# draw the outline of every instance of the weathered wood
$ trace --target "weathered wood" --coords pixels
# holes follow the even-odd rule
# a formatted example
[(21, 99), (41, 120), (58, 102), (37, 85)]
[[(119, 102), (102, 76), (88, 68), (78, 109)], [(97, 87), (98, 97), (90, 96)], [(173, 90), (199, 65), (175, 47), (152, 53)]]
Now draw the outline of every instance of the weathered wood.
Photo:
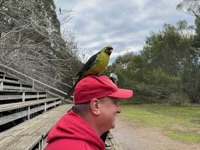
[(23, 90), (27, 90), (31, 91), (32, 90), (32, 86), (30, 85), (20, 83), (13, 80), (5, 80), (5, 79), (1, 81), (0, 80), (1, 86), (0, 90), (18, 90), (22, 91)]
[(31, 135), (29, 136), (22, 136), (22, 137), (18, 143), (19, 144), (14, 144), (13, 147), (10, 148), (10, 150), (30, 150), (42, 140), (42, 137), (39, 135)]
[[(41, 121), (42, 118), (38, 118), (34, 117), (36, 118), (31, 119), (31, 121), (27, 121), (16, 126), (10, 129), (5, 131), (0, 134), (0, 148), (1, 146), (1, 145), (7, 141), (8, 141), (22, 132), (27, 128), (30, 128), (36, 124)], [(25, 123), (27, 124), (24, 124)]]
[(7, 141), (1, 145), (0, 144), (0, 149), (5, 150), (9, 149), (10, 150), (27, 150), (33, 148), (42, 138), (42, 136), (38, 135), (33, 136), (33, 135), (28, 135), (24, 136), (18, 136), (14, 137), (11, 139)]
[(48, 108), (61, 104), (61, 101), (58, 101), (54, 102), (50, 104), (49, 104), (45, 107)]
[[(61, 103), (60, 99), (59, 101), (57, 101), (50, 103), (46, 104), (47, 103), (45, 101), (44, 105), (35, 107), (36, 108), (31, 108), (29, 107), (31, 106), (27, 106), (30, 108), (27, 108), (27, 110), (22, 111), (15, 113), (13, 113), (13, 114), (2, 117), (0, 117), (0, 125), (1, 125), (11, 122), (20, 118), (27, 117), (29, 119), (30, 119), (30, 115), (40, 111), (46, 111), (44, 110), (48, 108), (50, 108), (60, 104)], [(45, 104), (46, 106), (46, 108), (45, 108)]]
[(62, 105), (55, 108), (49, 111), (30, 120), (25, 122), (6, 131), (1, 134), (0, 135), (0, 149), (5, 150), (3, 149), (18, 150), (22, 150), (30, 149), (39, 143), (42, 143), (48, 132), (51, 128), (62, 115), (67, 112), (68, 109), (70, 109), (71, 105), (67, 104), (69, 105)]
[(8, 111), (10, 110), (17, 109), (25, 107), (32, 106), (34, 105), (43, 103), (52, 101), (59, 100), (59, 98), (47, 98), (49, 99), (36, 100), (24, 102), (18, 103), (6, 104), (0, 105), (0, 112)]
[(39, 92), (32, 92), (30, 95), (30, 92), (15, 92), (17, 93), (9, 91), (5, 91), (6, 95), (5, 93), (5, 96), (3, 91), (0, 91), (1, 92), (0, 99), (1, 101), (14, 100), (22, 99), (23, 102), (23, 100), (26, 101), (26, 99), (38, 99), (45, 98), (48, 96), (44, 93), (39, 94), (41, 93)]
[(0, 98), (1, 101), (11, 100), (18, 99), (22, 99), (22, 95), (1, 95)]
[[(21, 95), (7, 95), (3, 96), (0, 96), (0, 100), (3, 101), (10, 100), (21, 99), (24, 97)], [(45, 93), (44, 95), (25, 95), (24, 99), (25, 97), (25, 101), (27, 99), (31, 99), (36, 98), (34, 99), (42, 98), (46, 98), (46, 97)]]
[[(30, 128), (34, 125), (46, 118), (48, 118), (48, 117), (53, 115), (54, 113), (54, 111), (52, 110), (50, 111), (47, 112), (49, 113), (45, 113), (39, 116), (35, 117), (32, 119), (30, 120), (32, 121), (27, 121), (16, 126), (3, 132), (1, 132), (0, 137), (0, 145), (2, 141), (4, 142), (2, 138), (3, 137), (8, 137), (15, 136), (24, 131), (25, 129)], [(59, 107), (60, 109), (60, 106)]]
[(12, 80), (6, 79), (1, 79), (0, 77), (0, 82), (15, 83), (19, 83), (19, 81)]
[(21, 91), (23, 90), (26, 91), (24, 90), (28, 91), (32, 90), (32, 87), (25, 87), (17, 86), (7, 85), (3, 85), (3, 90), (20, 90)]
[(0, 118), (0, 125), (7, 124), (5, 123), (11, 122), (20, 118), (22, 118), (28, 116), (28, 114), (27, 110), (25, 111), (23, 111), (16, 113), (6, 116)]

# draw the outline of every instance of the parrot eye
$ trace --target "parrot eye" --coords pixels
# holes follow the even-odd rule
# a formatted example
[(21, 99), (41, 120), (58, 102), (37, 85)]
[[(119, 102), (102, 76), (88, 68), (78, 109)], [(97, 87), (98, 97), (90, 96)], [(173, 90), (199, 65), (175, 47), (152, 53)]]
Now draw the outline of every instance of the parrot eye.
[(105, 49), (105, 51), (104, 52), (109, 55), (112, 53), (112, 49), (107, 49), (109, 48)]

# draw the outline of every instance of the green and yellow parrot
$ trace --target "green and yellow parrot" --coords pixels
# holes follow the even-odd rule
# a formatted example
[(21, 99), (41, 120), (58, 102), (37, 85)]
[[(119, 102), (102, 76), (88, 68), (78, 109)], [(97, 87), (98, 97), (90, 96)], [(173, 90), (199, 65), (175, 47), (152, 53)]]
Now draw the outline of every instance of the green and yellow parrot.
[(103, 73), (103, 72), (107, 66), (109, 62), (110, 56), (113, 50), (114, 49), (110, 46), (106, 46), (108, 47), (105, 47), (97, 53), (95, 54), (91, 57), (89, 59), (83, 66), (77, 74), (78, 75), (75, 75), (79, 77), (75, 84), (74, 85), (68, 93), (67, 97), (65, 98), (69, 98), (73, 93), (75, 87), (78, 82), (83, 78), (89, 75), (97, 75)]

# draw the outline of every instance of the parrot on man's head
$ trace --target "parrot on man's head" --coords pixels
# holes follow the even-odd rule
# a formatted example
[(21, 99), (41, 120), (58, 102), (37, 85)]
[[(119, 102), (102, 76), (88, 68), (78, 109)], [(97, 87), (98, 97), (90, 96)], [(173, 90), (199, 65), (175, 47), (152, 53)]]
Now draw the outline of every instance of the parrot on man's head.
[(103, 73), (103, 72), (107, 66), (109, 62), (110, 56), (113, 50), (112, 46), (106, 46), (97, 53), (89, 58), (89, 59), (83, 66), (77, 74), (78, 75), (75, 75), (79, 77), (75, 84), (74, 85), (69, 92), (66, 98), (69, 98), (73, 93), (75, 87), (78, 82), (83, 78), (89, 75), (97, 75)]

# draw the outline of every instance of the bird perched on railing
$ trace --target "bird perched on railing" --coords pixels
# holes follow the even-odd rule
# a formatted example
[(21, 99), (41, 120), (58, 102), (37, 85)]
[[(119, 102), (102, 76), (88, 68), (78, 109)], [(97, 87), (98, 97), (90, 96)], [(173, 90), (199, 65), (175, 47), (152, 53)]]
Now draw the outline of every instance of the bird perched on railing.
[(78, 82), (83, 78), (89, 75), (97, 75), (103, 73), (103, 72), (107, 66), (109, 62), (110, 56), (113, 50), (114, 49), (110, 46), (106, 46), (108, 47), (105, 47), (97, 53), (90, 57), (89, 59), (83, 66), (77, 74), (76, 76), (78, 76), (78, 79), (74, 85), (68, 93), (67, 98), (66, 96), (67, 100), (73, 93), (75, 87)]

